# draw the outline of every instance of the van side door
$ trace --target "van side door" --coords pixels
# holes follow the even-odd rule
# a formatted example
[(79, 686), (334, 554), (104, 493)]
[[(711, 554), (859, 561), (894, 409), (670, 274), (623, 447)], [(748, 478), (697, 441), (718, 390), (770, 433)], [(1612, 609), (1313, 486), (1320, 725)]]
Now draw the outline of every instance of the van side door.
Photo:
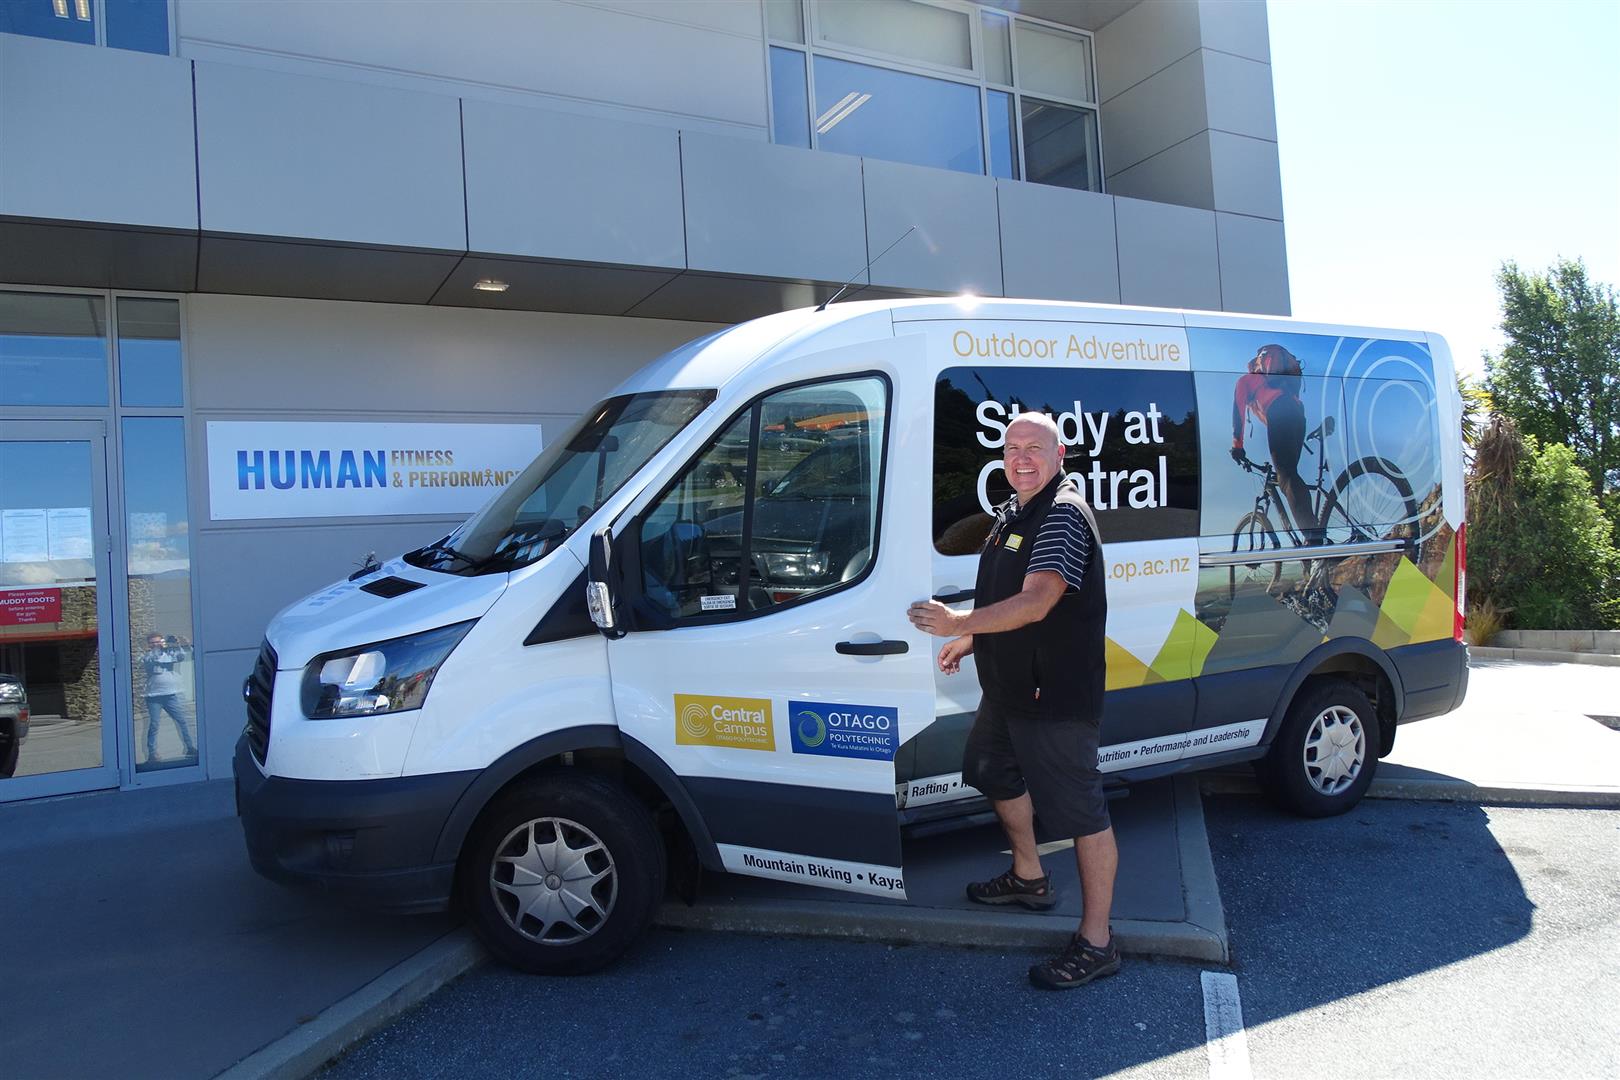
[(894, 783), (894, 756), (905, 735), (933, 719), (932, 647), (906, 620), (907, 605), (927, 594), (926, 482), (895, 475), (914, 435), (895, 422), (909, 404), (888, 371), (870, 364), (892, 341), (849, 352), (850, 370), (772, 389), (739, 408), (708, 443), (622, 527), (614, 549), (624, 575), (630, 632), (608, 646), (615, 707), (621, 732), (652, 750), (672, 768), (701, 814), (727, 871), (882, 896), (904, 897)]

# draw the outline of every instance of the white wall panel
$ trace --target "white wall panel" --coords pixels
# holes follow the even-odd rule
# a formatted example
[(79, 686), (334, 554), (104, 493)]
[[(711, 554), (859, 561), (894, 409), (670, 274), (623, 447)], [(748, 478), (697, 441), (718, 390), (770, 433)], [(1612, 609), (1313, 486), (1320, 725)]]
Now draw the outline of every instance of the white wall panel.
[(0, 214), (184, 229), (197, 228), (195, 155), (191, 111), (191, 66), (183, 60), (0, 33)]
[(466, 168), (468, 245), (474, 251), (661, 267), (685, 267), (679, 136), (674, 129), (582, 117), (548, 110), (470, 101), (463, 103)]
[(1200, 47), (1200, 23), (1195, 4), (1165, 0), (1149, 0), (1133, 7), (1099, 29), (1094, 37), (1100, 101), (1106, 102), (1143, 79), (1168, 67)]
[(1216, 216), (1219, 245), (1219, 256), (1223, 306), (1228, 311), (1288, 316), (1291, 311), (1283, 222), (1222, 213)]
[(762, 19), (757, 3), (637, 2), (586, 3), (574, 0), (529, 3), (482, 0), (436, 3), (395, 0), (287, 3), (276, 0), (178, 0), (177, 17), (180, 55), (273, 67), (328, 64), (346, 67), (330, 75), (374, 81), (428, 80), (420, 85), (447, 95), (544, 94), (572, 103), (603, 103), (671, 117), (691, 116), (765, 130), (766, 96)]
[(1214, 213), (1209, 211), (1116, 197), (1116, 214), (1122, 303), (1213, 310), (1221, 310), (1220, 278)]
[(1272, 141), (1277, 139), (1271, 65), (1205, 49), (1202, 54), (1209, 128)]
[(284, 236), (393, 246), (466, 250), (459, 101), (454, 98), (379, 87), (348, 81), (311, 78), (237, 66), (198, 62), (195, 76), (202, 229), (216, 232)]
[(1005, 294), (1012, 297), (1118, 303), (1120, 295), (1113, 199), (1104, 195), (1029, 183), (997, 181)]
[(1205, 131), (1108, 177), (1108, 189), (1112, 194), (1138, 199), (1211, 209), (1215, 199), (1210, 167), (1210, 132)]
[(1209, 133), (1211, 170), (1215, 209), (1280, 220), (1283, 216), (1278, 143), (1213, 131)]
[(771, 145), (743, 139), (687, 132), (682, 134), (682, 161), (688, 264), (693, 270), (841, 282), (861, 268), (867, 257), (860, 159), (852, 156)]
[(1121, 171), (1156, 153), (1196, 135), (1210, 127), (1204, 93), (1203, 51), (1197, 51), (1146, 79), (1101, 106), (1101, 117), (1108, 170)]
[[(871, 269), (871, 284), (945, 292), (969, 291), (981, 295), (1003, 295), (995, 180), (987, 177), (864, 158), (867, 247), (875, 262)], [(917, 228), (886, 255), (876, 258), (913, 226)], [(858, 265), (844, 272), (846, 277), (854, 273)]]
[[(1268, 18), (1265, 0), (1196, 0), (1204, 47), (1268, 63), (1270, 59)], [(1193, 7), (1193, 4), (1161, 5), (1146, 3), (1142, 7), (1161, 6)]]

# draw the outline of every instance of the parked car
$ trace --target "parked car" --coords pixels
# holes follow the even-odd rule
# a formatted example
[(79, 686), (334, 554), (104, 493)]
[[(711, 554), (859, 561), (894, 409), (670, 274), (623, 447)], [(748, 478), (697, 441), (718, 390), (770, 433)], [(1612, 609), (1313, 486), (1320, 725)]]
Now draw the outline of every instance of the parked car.
[(25, 687), (21, 679), (8, 674), (0, 673), (0, 778), (8, 778), (14, 775), (22, 744), (27, 738), (30, 722), (29, 706)]

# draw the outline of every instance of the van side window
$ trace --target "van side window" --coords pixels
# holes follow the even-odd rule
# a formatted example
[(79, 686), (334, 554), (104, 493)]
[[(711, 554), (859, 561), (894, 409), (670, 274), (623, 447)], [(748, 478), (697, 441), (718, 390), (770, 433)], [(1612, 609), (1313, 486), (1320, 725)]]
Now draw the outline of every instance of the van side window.
[(639, 537), (643, 595), (650, 605), (673, 619), (757, 612), (835, 589), (862, 576), (874, 558), (887, 391), (881, 378), (864, 377), (794, 387), (763, 397), (737, 416), (705, 451), (699, 455), (642, 518)]

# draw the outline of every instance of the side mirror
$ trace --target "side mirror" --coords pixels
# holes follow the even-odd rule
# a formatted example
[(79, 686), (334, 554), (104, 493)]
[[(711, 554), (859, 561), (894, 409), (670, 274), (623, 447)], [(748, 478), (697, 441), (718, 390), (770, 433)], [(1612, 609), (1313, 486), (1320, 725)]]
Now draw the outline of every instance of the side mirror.
[(586, 597), (589, 614), (596, 627), (611, 640), (625, 636), (625, 631), (618, 626), (615, 609), (616, 603), (611, 583), (612, 538), (610, 529), (605, 527), (593, 533), (590, 540), (587, 591)]
[(1326, 436), (1333, 436), (1336, 426), (1334, 416), (1325, 416), (1322, 425), (1323, 434)]

